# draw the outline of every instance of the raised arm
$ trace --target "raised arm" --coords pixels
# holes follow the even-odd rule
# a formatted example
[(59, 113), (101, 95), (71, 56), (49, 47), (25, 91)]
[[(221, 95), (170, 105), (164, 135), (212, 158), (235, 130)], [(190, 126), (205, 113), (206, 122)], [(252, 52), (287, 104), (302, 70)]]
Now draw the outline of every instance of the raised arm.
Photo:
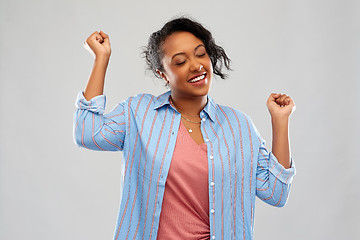
[(256, 193), (258, 197), (267, 203), (274, 206), (281, 207), (285, 205), (289, 195), (292, 179), (295, 173), (295, 169), (294, 164), (291, 159), (289, 139), (289, 118), (291, 114), (295, 109), (295, 105), (291, 98), (286, 95), (272, 93), (268, 99), (267, 104), (271, 117), (273, 133), (272, 152), (269, 152), (265, 147), (265, 141), (259, 137), (260, 145), (258, 157), (257, 176), (256, 174), (257, 184)]
[(84, 47), (94, 56), (95, 60), (92, 71), (87, 84), (85, 91), (79, 92), (76, 102), (77, 109), (74, 116), (74, 138), (75, 142), (78, 146), (94, 150), (107, 151), (117, 151), (123, 149), (126, 132), (126, 112), (125, 107), (126, 101), (119, 104), (109, 113), (104, 116), (105, 104), (105, 96), (103, 92), (105, 75), (111, 52), (110, 44), (108, 35), (100, 31), (100, 33), (96, 32), (90, 35), (84, 43)]
[(271, 116), (273, 136), (272, 141), (272, 151), (275, 156), (281, 165), (285, 168), (290, 168), (290, 155), (289, 132), (289, 119), (291, 114), (296, 108), (294, 103), (292, 99), (288, 96), (286, 94), (272, 93), (269, 97), (267, 101), (267, 106)]
[(101, 31), (99, 32), (95, 32), (88, 37), (84, 43), (84, 47), (94, 56), (95, 61), (86, 87), (84, 93), (84, 97), (88, 100), (96, 96), (103, 94), (105, 76), (109, 60), (111, 53), (111, 48), (109, 39), (108, 35)]

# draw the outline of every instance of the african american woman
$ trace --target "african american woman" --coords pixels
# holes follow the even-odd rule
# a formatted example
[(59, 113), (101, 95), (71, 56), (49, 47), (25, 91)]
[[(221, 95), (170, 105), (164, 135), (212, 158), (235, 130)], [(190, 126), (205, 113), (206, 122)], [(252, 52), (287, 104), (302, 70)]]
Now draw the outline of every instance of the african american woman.
[(265, 147), (265, 143), (248, 115), (231, 107), (219, 105), (208, 95), (214, 75), (223, 79), (227, 77), (222, 68), (230, 69), (230, 61), (223, 48), (216, 44), (211, 33), (199, 23), (189, 18), (181, 17), (167, 22), (162, 28), (151, 35), (143, 53), (150, 70), (168, 86), (169, 90), (159, 96), (148, 94), (141, 94), (130, 97), (117, 105), (111, 112), (104, 114), (105, 100), (103, 93), (105, 75), (111, 53), (109, 36), (102, 31), (91, 34), (84, 43), (86, 48), (95, 56), (95, 62), (85, 90), (79, 92), (74, 119), (74, 137), (76, 144), (87, 149), (107, 151), (123, 151), (122, 196), (117, 222), (113, 239), (176, 239), (196, 240), (201, 239), (243, 239), (249, 240), (253, 238), (254, 213), (256, 196), (268, 204), (279, 207), (284, 206), (287, 201), (295, 168), (290, 154), (289, 139), (289, 118), (295, 107), (293, 100), (285, 94), (273, 93), (268, 97), (267, 106), (271, 116), (273, 135), (271, 153)]

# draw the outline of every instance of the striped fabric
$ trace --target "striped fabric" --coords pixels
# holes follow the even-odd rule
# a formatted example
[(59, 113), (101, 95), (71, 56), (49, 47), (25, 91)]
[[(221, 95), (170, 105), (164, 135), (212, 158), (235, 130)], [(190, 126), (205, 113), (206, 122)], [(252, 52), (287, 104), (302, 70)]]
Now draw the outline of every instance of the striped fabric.
[[(170, 91), (156, 97), (149, 94), (142, 94), (129, 98), (116, 106), (110, 113), (104, 115), (105, 103), (105, 95), (96, 96), (88, 102), (80, 91), (76, 103), (77, 110), (74, 115), (74, 139), (77, 145), (89, 149), (107, 151), (123, 151), (124, 168), (122, 172), (122, 197), (114, 236), (115, 240), (132, 239), (156, 239), (166, 180), (170, 165), (180, 123), (181, 115), (170, 104), (169, 99)], [(279, 207), (284, 206), (288, 198), (292, 179), (296, 169), (292, 162), (290, 169), (285, 169), (277, 160), (274, 155), (266, 150), (264, 142), (249, 117), (243, 113), (232, 108), (216, 104), (211, 97), (208, 97), (208, 103), (200, 114), (202, 119), (201, 130), (207, 146), (208, 166), (210, 233), (212, 239), (228, 240), (233, 239), (244, 239), (249, 240), (253, 238), (253, 232), (255, 201), (255, 195), (270, 205)]]

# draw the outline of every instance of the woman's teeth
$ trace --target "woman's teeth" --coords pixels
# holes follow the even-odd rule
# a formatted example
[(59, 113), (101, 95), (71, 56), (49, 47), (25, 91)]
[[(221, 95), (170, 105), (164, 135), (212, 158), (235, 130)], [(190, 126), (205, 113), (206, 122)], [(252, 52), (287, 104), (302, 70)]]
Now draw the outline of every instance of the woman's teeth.
[(188, 82), (193, 83), (199, 81), (205, 78), (205, 74), (202, 75), (191, 80)]

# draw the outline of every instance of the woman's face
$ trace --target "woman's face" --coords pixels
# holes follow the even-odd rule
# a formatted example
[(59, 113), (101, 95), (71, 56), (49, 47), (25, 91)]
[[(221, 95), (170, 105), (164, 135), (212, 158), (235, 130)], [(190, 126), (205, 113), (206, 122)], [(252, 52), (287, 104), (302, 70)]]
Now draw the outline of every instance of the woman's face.
[(157, 71), (165, 81), (167, 81), (171, 90), (173, 97), (190, 98), (207, 96), (210, 88), (213, 71), (212, 64), (202, 41), (189, 32), (176, 32), (167, 37), (162, 47), (163, 53), (163, 57), (162, 61), (164, 68), (164, 72)]

